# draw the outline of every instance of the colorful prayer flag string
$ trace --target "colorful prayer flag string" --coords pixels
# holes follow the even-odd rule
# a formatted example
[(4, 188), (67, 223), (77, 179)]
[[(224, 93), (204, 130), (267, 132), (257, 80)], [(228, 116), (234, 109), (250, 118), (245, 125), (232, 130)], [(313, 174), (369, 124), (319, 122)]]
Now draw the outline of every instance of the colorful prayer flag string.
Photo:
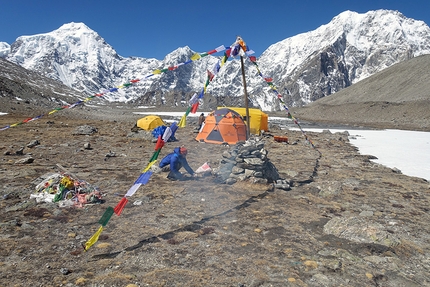
[(299, 128), (305, 138), (318, 153), (321, 154), (321, 153), (316, 147), (312, 141), (307, 135), (296, 118), (290, 113), (289, 109), (286, 104), (283, 100), (282, 96), (277, 90), (275, 86), (272, 81), (273, 81), (273, 79), (268, 77), (265, 77), (261, 72), (258, 66), (257, 61), (255, 56), (250, 56), (249, 58), (256, 68), (260, 77), (262, 77), (264, 80), (269, 86), (271, 90), (271, 91), (275, 93), (277, 98), (282, 105), (284, 109), (285, 109), (287, 113), (287, 117), (293, 120), (294, 122)]
[[(47, 113), (47, 115), (51, 115), (61, 110), (73, 108), (79, 105), (87, 102), (96, 97), (102, 97), (110, 93), (116, 92), (120, 89), (128, 87), (145, 80), (155, 75), (158, 75), (165, 72), (170, 71), (176, 70), (180, 66), (192, 63), (192, 62), (208, 55), (223, 51), (226, 49), (224, 45), (222, 45), (214, 49), (204, 53), (198, 54), (198, 57), (194, 57), (195, 55), (192, 56), (195, 58), (182, 63), (178, 64), (174, 66), (166, 67), (168, 68), (157, 69), (153, 71), (148, 75), (140, 79), (133, 79), (125, 83), (115, 87), (109, 89), (105, 89), (99, 93), (97, 93), (88, 97), (83, 100), (80, 100), (73, 104), (63, 106), (59, 108), (55, 108), (55, 109)], [(14, 124), (3, 126), (5, 127), (0, 128), (0, 131), (6, 130), (10, 128), (14, 127), (42, 118), (45, 114), (43, 114), (36, 117), (26, 119), (26, 120)]]

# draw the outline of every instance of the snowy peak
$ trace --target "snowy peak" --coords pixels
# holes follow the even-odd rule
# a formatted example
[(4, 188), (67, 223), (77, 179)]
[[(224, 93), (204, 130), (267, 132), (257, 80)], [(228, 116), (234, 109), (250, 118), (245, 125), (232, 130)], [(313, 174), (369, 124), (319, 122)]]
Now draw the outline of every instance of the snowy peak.
[[(378, 10), (361, 14), (351, 11), (346, 11), (333, 18), (330, 22), (311, 31), (288, 38), (270, 46), (258, 59), (258, 67), (264, 75), (271, 78), (288, 106), (301, 106), (334, 93), (384, 69), (399, 62), (424, 54), (430, 54), (430, 28), (423, 22), (408, 18), (398, 11)], [(134, 88), (106, 94), (105, 98), (111, 101), (138, 101), (150, 104), (161, 103), (168, 105), (176, 105), (168, 100), (169, 95), (183, 99), (201, 91), (207, 79), (207, 70), (212, 69), (221, 57), (209, 55), (189, 65), (193, 50), (189, 47), (180, 47), (168, 54), (162, 61), (137, 57), (127, 58), (122, 57), (98, 34), (82, 23), (68, 23), (49, 33), (20, 37), (9, 47), (0, 42), (0, 51), (8, 60), (53, 79), (59, 80), (69, 87), (92, 94), (107, 90), (127, 82), (131, 79), (143, 79)], [(216, 105), (223, 105), (222, 99), (229, 97), (243, 98), (242, 79), (240, 73), (240, 64), (233, 59), (225, 64), (209, 86), (206, 92), (217, 98)], [(256, 76), (254, 65), (246, 61), (248, 77), (247, 82), (249, 98), (251, 103), (265, 110), (278, 110), (282, 108), (270, 89), (261, 77)], [(155, 75), (153, 71), (184, 64), (167, 72)]]
[[(327, 31), (325, 28), (332, 29), (346, 33), (348, 43), (360, 50), (370, 49), (382, 45), (390, 45), (403, 44), (405, 41), (412, 45), (421, 42), (423, 36), (428, 37), (429, 27), (423, 21), (419, 21), (407, 18), (401, 13), (397, 11), (383, 10), (379, 10), (361, 14), (349, 11), (344, 12), (335, 17), (328, 25), (322, 26), (317, 30), (321, 29)], [(421, 54), (413, 54), (417, 56)], [(423, 51), (418, 51), (422, 54)]]
[(84, 23), (69, 23), (52, 32), (30, 36), (22, 36), (18, 38), (16, 42), (12, 44), (10, 53), (7, 59), (31, 70), (36, 71), (50, 78), (62, 81), (63, 83), (80, 91), (93, 91), (99, 89), (102, 81), (98, 82), (99, 75), (102, 74), (109, 78), (115, 71), (115, 64), (120, 58), (112, 47), (105, 42), (97, 33), (90, 29)]
[(430, 28), (423, 22), (407, 18), (398, 11), (378, 10), (361, 14), (354, 12), (346, 11), (333, 18), (329, 23), (321, 26), (315, 30), (297, 35), (274, 44), (265, 51), (260, 58), (262, 70), (267, 71), (272, 71), (274, 81), (286, 91), (286, 101), (290, 105), (303, 105), (338, 91), (394, 64), (424, 54), (430, 54)]
[(10, 50), (10, 45), (8, 43), (4, 42), (0, 42), (0, 58), (4, 58), (5, 57), (9, 54)]

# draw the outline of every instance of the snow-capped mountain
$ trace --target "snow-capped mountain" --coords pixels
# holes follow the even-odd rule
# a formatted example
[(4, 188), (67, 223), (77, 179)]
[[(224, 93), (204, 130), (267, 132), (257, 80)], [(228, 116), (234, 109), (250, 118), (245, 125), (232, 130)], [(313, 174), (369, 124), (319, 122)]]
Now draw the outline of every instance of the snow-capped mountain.
[[(327, 24), (307, 33), (300, 34), (271, 45), (257, 60), (260, 70), (265, 76), (273, 78), (273, 82), (289, 107), (306, 104), (345, 88), (396, 63), (424, 54), (430, 54), (430, 28), (423, 22), (407, 18), (397, 11), (378, 10), (360, 14), (349, 11), (343, 12)], [(164, 60), (122, 57), (95, 32), (82, 23), (69, 23), (50, 33), (19, 37), (13, 44), (0, 43), (0, 55), (8, 60), (53, 79), (59, 80), (70, 87), (91, 94), (109, 90), (133, 79), (142, 79), (138, 84), (126, 89), (120, 89), (116, 92), (106, 93), (105, 98), (111, 101), (131, 101), (171, 105), (187, 100), (196, 92), (200, 92), (206, 82), (208, 69), (212, 69), (222, 55), (210, 55), (179, 67), (173, 71), (153, 75), (153, 71), (188, 62), (195, 52), (188, 47), (179, 48), (167, 55)], [(234, 97), (241, 101), (243, 94), (240, 61), (234, 60), (226, 63), (208, 87), (206, 92), (216, 98)], [(251, 104), (260, 107), (264, 110), (279, 110), (279, 103), (267, 84), (258, 74), (253, 64), (246, 59), (247, 88)]]
[[(260, 57), (261, 69), (273, 75), (274, 81), (279, 88), (287, 103), (293, 106), (306, 104), (336, 92), (384, 69), (396, 63), (424, 54), (430, 54), (430, 27), (423, 22), (407, 18), (397, 11), (379, 10), (361, 14), (349, 11), (344, 12), (334, 18), (328, 24), (324, 25), (313, 31), (288, 38), (269, 47)], [(259, 93), (260, 89), (256, 89), (254, 93)]]

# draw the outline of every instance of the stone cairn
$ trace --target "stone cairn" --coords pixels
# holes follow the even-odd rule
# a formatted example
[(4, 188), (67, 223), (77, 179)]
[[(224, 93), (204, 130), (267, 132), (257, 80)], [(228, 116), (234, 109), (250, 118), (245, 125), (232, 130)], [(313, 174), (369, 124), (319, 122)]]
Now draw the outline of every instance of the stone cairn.
[(286, 190), (290, 190), (290, 186), (287, 181), (280, 179), (278, 171), (268, 157), (268, 152), (264, 147), (265, 142), (261, 138), (255, 137), (244, 142), (244, 141), (239, 142), (228, 151), (224, 152), (218, 168), (214, 169), (213, 173), (219, 182), (229, 184), (233, 184), (239, 181), (249, 180), (253, 183), (268, 184), (274, 184), (274, 187)]

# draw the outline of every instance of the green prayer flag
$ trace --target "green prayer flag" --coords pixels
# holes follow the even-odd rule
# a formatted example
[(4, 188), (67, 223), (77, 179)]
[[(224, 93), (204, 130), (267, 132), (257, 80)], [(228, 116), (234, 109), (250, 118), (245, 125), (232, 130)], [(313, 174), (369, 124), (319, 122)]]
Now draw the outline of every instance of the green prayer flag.
[(106, 225), (110, 219), (114, 212), (114, 208), (113, 208), (109, 206), (104, 213), (98, 223), (102, 225), (102, 226), (106, 226)]
[(157, 159), (159, 154), (161, 150), (161, 148), (159, 149), (156, 151), (155, 151), (153, 155), (149, 161), (150, 162), (151, 162)]

